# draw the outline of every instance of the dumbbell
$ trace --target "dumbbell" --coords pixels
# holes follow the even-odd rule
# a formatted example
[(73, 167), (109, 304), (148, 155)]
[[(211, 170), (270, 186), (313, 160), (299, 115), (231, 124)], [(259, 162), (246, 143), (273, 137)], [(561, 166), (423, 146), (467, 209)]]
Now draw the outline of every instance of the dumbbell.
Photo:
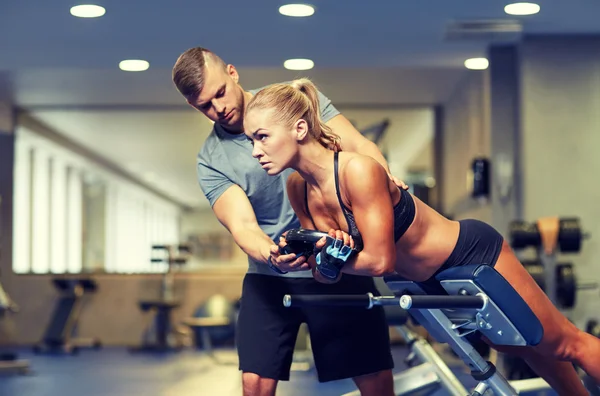
[[(563, 218), (558, 221), (560, 225), (558, 239), (558, 246), (561, 252), (566, 253), (575, 253), (581, 250), (581, 241), (588, 238), (590, 234), (583, 233), (578, 218)], [(537, 247), (541, 246), (541, 236), (536, 223), (532, 223), (519, 220), (511, 221), (509, 226), (510, 244), (513, 248), (518, 249), (529, 247)]]
[[(295, 253), (298, 257), (302, 255), (308, 257), (313, 254), (318, 254), (315, 251), (315, 245), (321, 238), (325, 237), (327, 241), (326, 244), (331, 244), (335, 242), (335, 238), (333, 238), (326, 233), (314, 230), (300, 228), (287, 231), (285, 237), (286, 245), (278, 250), (283, 253), (288, 254)], [(344, 263), (343, 261), (336, 262), (332, 261), (322, 260), (317, 266), (319, 273), (326, 278), (333, 280), (337, 278)], [(358, 253), (357, 249), (353, 248), (348, 251), (349, 257)]]
[[(555, 277), (556, 281), (556, 296), (558, 304), (563, 308), (574, 308), (576, 301), (576, 295), (578, 290), (592, 290), (598, 288), (597, 282), (581, 283), (577, 283), (576, 277), (572, 263), (557, 263)], [(523, 265), (542, 290), (546, 291), (545, 284), (545, 268), (537, 261), (524, 261)]]

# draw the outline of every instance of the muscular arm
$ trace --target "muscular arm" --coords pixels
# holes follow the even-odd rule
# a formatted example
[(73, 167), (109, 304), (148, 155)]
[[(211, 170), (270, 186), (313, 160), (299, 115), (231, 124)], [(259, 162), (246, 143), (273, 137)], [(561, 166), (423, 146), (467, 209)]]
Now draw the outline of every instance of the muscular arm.
[(326, 123), (341, 139), (342, 150), (344, 151), (355, 152), (375, 159), (385, 170), (389, 175), (390, 173), (389, 166), (386, 160), (375, 143), (363, 136), (352, 124), (346, 117), (341, 114), (338, 114)]
[(213, 211), (220, 222), (226, 227), (233, 237), (237, 245), (249, 256), (254, 260), (258, 262), (266, 263), (270, 254), (270, 248), (274, 243), (261, 229), (258, 224), (254, 211), (247, 196), (241, 188), (236, 185), (232, 185), (219, 197), (213, 206)]
[(394, 271), (396, 252), (394, 237), (394, 225), (393, 204), (388, 185), (389, 180), (383, 168), (371, 158), (365, 157), (356, 157), (349, 160), (342, 172), (341, 180), (358, 228), (362, 236), (364, 249), (353, 258), (342, 268), (342, 272), (359, 275), (380, 276)]

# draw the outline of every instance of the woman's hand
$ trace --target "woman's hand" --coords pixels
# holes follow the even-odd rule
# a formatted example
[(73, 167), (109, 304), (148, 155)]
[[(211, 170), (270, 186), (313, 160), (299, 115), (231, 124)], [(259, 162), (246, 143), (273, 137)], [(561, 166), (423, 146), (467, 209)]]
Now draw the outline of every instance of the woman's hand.
[[(333, 238), (338, 240), (342, 240), (344, 245), (351, 247), (349, 248), (354, 248), (355, 244), (353, 239), (351, 235), (350, 235), (344, 231), (340, 230), (331, 229), (328, 231), (328, 235)], [(327, 241), (326, 237), (322, 237), (315, 245), (315, 247), (320, 250), (324, 247)]]
[[(329, 229), (328, 235), (332, 238), (336, 240), (335, 244), (337, 252), (341, 250), (343, 246), (347, 246), (351, 249), (353, 249), (355, 245), (354, 241), (351, 235), (341, 230)], [(319, 265), (317, 264), (312, 270), (314, 279), (322, 283), (330, 284), (338, 282), (342, 275), (340, 270), (334, 280), (330, 277), (325, 277), (319, 270)], [(327, 243), (327, 238), (323, 237), (315, 244), (315, 248), (319, 250), (323, 249)]]

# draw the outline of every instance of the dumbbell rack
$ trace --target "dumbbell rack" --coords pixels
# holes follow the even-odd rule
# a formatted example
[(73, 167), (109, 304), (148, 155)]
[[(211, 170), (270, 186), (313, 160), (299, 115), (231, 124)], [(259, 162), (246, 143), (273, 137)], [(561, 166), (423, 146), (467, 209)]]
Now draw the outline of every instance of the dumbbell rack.
[[(516, 250), (532, 247), (537, 248), (537, 261), (529, 262), (523, 261), (524, 265), (547, 295), (554, 305), (563, 310), (574, 308), (577, 290), (591, 290), (599, 288), (596, 282), (586, 283), (577, 283), (573, 265), (568, 263), (559, 263), (557, 257), (558, 252), (565, 254), (578, 253), (581, 249), (583, 239), (589, 238), (589, 234), (583, 233), (578, 218), (566, 218), (558, 219), (554, 218), (558, 228), (555, 241), (550, 241), (542, 236), (539, 227), (540, 218), (537, 222), (529, 223), (522, 221), (513, 221), (510, 226), (510, 245)], [(532, 273), (532, 269), (536, 269), (536, 273)]]
[(579, 283), (576, 281), (576, 277), (571, 264), (559, 264), (556, 253), (547, 254), (542, 248), (538, 253), (539, 261), (544, 269), (544, 289), (552, 303), (560, 309), (571, 309), (575, 304), (577, 291), (582, 290), (593, 290), (598, 288), (597, 282)]

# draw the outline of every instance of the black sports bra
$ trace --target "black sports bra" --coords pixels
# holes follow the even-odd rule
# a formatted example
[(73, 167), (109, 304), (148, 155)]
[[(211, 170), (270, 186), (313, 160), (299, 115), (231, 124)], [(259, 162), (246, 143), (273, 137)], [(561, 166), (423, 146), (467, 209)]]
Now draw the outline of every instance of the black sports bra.
[[(414, 201), (409, 192), (403, 189), (399, 189), (401, 193), (400, 201), (394, 207), (394, 238), (396, 243), (401, 238), (412, 223), (415, 216), (415, 206)], [(334, 152), (334, 173), (337, 196), (349, 228), (349, 233), (355, 241), (355, 248), (361, 250), (363, 246), (362, 237), (356, 223), (352, 212), (344, 204), (342, 200), (339, 187), (338, 166), (338, 152)], [(308, 187), (305, 181), (305, 201), (306, 211), (316, 230), (316, 226), (308, 208)]]

